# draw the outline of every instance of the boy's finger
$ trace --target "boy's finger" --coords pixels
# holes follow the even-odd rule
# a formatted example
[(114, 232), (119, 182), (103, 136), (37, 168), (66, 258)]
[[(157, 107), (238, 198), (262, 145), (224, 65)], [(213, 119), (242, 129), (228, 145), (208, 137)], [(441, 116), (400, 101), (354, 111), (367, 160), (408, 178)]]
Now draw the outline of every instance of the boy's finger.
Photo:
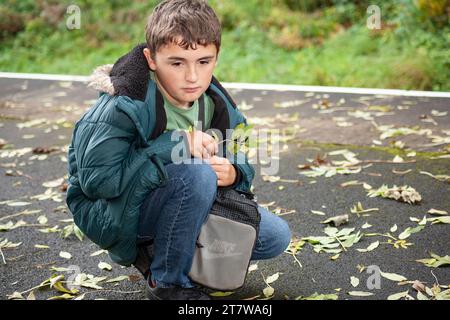
[(206, 149), (211, 156), (213, 156), (215, 154), (214, 145), (210, 144), (204, 147), (206, 148)]
[(210, 158), (210, 154), (208, 150), (206, 148), (202, 148), (202, 159), (208, 159)]
[(212, 169), (216, 172), (221, 172), (225, 171), (225, 169), (223, 165), (213, 165), (215, 164), (211, 165)]
[(226, 158), (216, 156), (215, 158), (214, 156), (214, 164), (225, 164), (229, 163), (227, 161), (227, 159), (224, 159)]
[(219, 173), (217, 173), (217, 177), (218, 177), (217, 181), (219, 186), (222, 186), (224, 183), (223, 179), (223, 177), (224, 179), (223, 174)]

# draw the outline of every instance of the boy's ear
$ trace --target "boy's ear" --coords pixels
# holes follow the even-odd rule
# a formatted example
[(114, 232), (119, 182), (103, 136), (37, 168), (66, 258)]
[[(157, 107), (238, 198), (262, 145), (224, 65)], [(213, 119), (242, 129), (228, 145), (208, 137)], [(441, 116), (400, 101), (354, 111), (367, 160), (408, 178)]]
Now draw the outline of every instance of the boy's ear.
[(149, 67), (151, 71), (156, 71), (156, 64), (152, 57), (150, 50), (148, 48), (144, 48), (143, 51), (144, 56), (145, 56)]

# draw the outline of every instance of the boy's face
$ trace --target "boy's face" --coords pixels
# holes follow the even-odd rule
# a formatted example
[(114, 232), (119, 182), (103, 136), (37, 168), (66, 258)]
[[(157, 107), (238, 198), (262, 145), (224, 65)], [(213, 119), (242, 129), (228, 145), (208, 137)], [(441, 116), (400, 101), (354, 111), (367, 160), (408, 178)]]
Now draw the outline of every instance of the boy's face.
[(144, 49), (144, 54), (146, 57), (150, 68), (155, 71), (159, 86), (168, 100), (175, 106), (180, 107), (188, 107), (206, 91), (210, 84), (213, 72), (217, 62), (217, 50), (215, 44), (210, 44), (206, 46), (198, 45), (195, 50), (189, 48), (186, 50), (173, 42), (158, 49), (152, 60), (149, 49)]

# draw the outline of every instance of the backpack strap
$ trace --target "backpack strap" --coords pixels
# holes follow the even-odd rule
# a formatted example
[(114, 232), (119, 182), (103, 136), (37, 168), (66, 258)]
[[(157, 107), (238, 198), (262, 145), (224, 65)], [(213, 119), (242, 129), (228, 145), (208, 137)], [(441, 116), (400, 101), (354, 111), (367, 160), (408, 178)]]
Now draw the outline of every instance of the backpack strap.
[(152, 134), (150, 140), (156, 139), (157, 137), (163, 133), (166, 128), (167, 124), (167, 118), (166, 113), (164, 107), (164, 99), (161, 93), (158, 89), (156, 85), (155, 88), (155, 116), (156, 120), (154, 130), (153, 128)]
[[(199, 99), (199, 106), (198, 117), (197, 130), (201, 130), (203, 133), (205, 130), (206, 125), (205, 120), (205, 106), (204, 95), (203, 93)], [(201, 127), (198, 125), (201, 124)]]

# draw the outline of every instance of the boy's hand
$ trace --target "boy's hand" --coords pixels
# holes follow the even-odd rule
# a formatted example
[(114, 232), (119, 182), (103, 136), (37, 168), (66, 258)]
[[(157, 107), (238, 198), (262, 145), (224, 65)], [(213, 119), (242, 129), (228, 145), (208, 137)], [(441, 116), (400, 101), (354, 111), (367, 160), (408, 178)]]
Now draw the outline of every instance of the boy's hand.
[(229, 160), (223, 157), (213, 156), (213, 157), (205, 161), (210, 164), (213, 169), (216, 173), (218, 178), (218, 186), (222, 186), (225, 187), (233, 184), (236, 178), (237, 173), (235, 167), (231, 164)]
[(213, 137), (208, 134), (198, 130), (194, 130), (187, 133), (189, 148), (190, 153), (195, 157), (202, 159), (208, 159), (215, 155), (218, 151), (218, 146), (217, 142)]

